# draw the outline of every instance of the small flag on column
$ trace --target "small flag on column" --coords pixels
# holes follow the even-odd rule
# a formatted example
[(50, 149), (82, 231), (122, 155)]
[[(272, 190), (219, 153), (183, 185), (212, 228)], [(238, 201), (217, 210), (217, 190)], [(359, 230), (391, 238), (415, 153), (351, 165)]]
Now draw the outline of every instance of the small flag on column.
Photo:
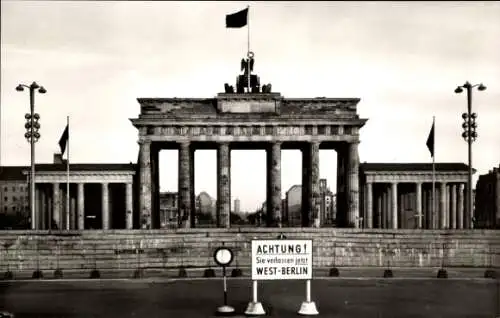
[(434, 120), (433, 122), (430, 133), (429, 134), (426, 144), (431, 154), (431, 157), (434, 157), (434, 139), (435, 129), (435, 125)]
[(248, 21), (248, 8), (247, 8), (232, 14), (226, 15), (226, 28), (240, 28), (246, 26)]
[(66, 149), (67, 141), (68, 143), (69, 133), (69, 125), (67, 125), (59, 141), (59, 145), (61, 149), (61, 155), (63, 155)]

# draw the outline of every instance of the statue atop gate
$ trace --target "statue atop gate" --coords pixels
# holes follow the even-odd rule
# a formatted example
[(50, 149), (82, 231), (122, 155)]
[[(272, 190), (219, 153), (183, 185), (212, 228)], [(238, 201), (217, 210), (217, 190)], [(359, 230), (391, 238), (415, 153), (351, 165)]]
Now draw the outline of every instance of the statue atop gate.
[(255, 61), (253, 52), (249, 52), (247, 55), (247, 59), (241, 59), (241, 67), (240, 71), (244, 73), (237, 76), (236, 81), (236, 93), (233, 86), (225, 82), (225, 93), (234, 93), (238, 94), (249, 93), (255, 94), (262, 93), (271, 93), (271, 84), (260, 86), (260, 79), (258, 75), (252, 74), (254, 66)]

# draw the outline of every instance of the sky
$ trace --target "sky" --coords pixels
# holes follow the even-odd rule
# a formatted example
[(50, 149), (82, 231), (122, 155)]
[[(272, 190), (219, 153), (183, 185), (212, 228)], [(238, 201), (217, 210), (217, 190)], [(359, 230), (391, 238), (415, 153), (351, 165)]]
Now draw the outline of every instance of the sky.
[[(482, 175), (500, 163), (500, 2), (251, 2), (25, 1), (2, 1), (1, 6), (1, 97), (0, 101), (1, 165), (30, 165), (30, 147), (24, 136), (24, 114), (29, 111), (29, 94), (17, 92), (15, 86), (35, 81), (46, 88), (47, 94), (35, 96), (35, 111), (40, 114), (41, 138), (36, 145), (36, 162), (50, 163), (55, 152), (59, 151), (57, 143), (70, 116), (70, 163), (120, 163), (137, 162), (138, 134), (128, 119), (139, 115), (138, 97), (214, 97), (239, 74), (239, 62), (247, 52), (247, 28), (225, 29), (225, 16), (250, 6), (250, 46), (255, 55), (255, 71), (264, 83), (272, 82), (273, 90), (286, 98), (333, 97), (359, 97), (358, 113), (369, 120), (360, 132), (359, 156), (362, 162), (432, 162), (426, 143), (434, 115), (436, 120), (436, 162), (467, 162), (467, 144), (462, 138), (462, 113), (467, 111), (467, 94), (454, 94), (455, 87), (469, 81), (473, 84), (485, 83), (487, 91), (473, 91), (473, 111), (478, 113), (478, 139), (473, 145), (473, 165)], [(253, 211), (265, 201), (265, 155), (263, 151), (232, 151), (231, 193), (233, 199), (240, 198), (242, 210)], [(195, 191), (216, 195), (216, 151), (198, 151), (195, 164)], [(301, 160), (299, 151), (282, 151), (282, 193), (301, 181)], [(177, 153), (163, 150), (160, 155), (160, 186), (162, 191), (177, 191)], [(322, 150), (320, 154), (320, 174), (335, 191), (336, 175), (336, 152)]]

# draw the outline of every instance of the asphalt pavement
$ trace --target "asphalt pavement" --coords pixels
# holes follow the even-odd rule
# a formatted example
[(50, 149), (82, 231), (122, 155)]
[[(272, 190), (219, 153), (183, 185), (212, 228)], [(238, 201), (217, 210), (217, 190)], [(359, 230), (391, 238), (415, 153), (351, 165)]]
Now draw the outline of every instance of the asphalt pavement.
[[(0, 282), (0, 311), (12, 312), (16, 318), (53, 317), (150, 317), (203, 318), (214, 317), (216, 309), (223, 304), (223, 283), (221, 277), (207, 279), (128, 279), (106, 280), (23, 280)], [(376, 278), (339, 278), (319, 279), (312, 280), (312, 299), (316, 304), (319, 313), (317, 317), (354, 318), (361, 317), (374, 318), (414, 318), (418, 317), (469, 318), (493, 318), (500, 317), (500, 281), (496, 279), (458, 279)], [(259, 283), (259, 298), (269, 317), (294, 317), (305, 299), (305, 281), (267, 281)], [(251, 282), (248, 278), (228, 278), (228, 304), (235, 308), (237, 315), (241, 317), (252, 297)]]

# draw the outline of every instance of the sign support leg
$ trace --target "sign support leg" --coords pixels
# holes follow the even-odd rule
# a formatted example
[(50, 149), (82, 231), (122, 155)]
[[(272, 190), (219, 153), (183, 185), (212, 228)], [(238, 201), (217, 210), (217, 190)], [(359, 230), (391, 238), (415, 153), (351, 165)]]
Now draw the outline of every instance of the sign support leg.
[(298, 314), (303, 315), (318, 315), (319, 313), (316, 307), (315, 302), (311, 301), (311, 280), (306, 280), (306, 301), (302, 303), (302, 304), (298, 312)]
[(225, 267), (223, 267), (223, 275), (224, 291), (224, 306), (227, 306), (227, 285), (226, 274)]
[(224, 293), (224, 302), (223, 306), (219, 307), (217, 310), (217, 314), (222, 316), (231, 315), (234, 313), (234, 308), (228, 305), (227, 302), (227, 285), (226, 270), (225, 266), (222, 266), (223, 273)]
[(252, 316), (266, 315), (262, 305), (258, 300), (258, 283), (257, 279), (252, 281), (252, 285), (253, 297), (252, 302), (249, 303), (245, 312), (245, 315)]

